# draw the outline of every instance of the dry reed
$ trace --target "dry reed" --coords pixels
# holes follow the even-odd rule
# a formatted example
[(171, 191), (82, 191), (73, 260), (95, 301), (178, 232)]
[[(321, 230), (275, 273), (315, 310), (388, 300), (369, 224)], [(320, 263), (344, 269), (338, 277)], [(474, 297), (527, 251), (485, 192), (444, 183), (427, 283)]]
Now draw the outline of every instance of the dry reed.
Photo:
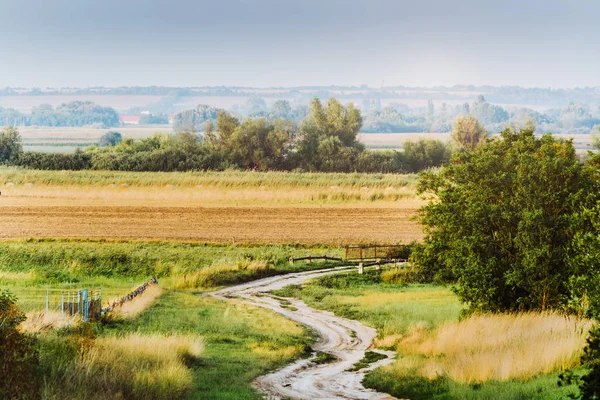
[(505, 381), (511, 379), (528, 379), (540, 374), (568, 369), (577, 365), (592, 322), (588, 320), (564, 316), (557, 313), (532, 313), (474, 316), (460, 322), (447, 322), (431, 332), (421, 325), (415, 325), (408, 334), (385, 338), (379, 341), (378, 345), (389, 345), (396, 341), (398, 351), (401, 357), (395, 364), (389, 367), (398, 378), (413, 374), (432, 379), (439, 376), (446, 376), (457, 382), (473, 383), (491, 381)]
[(153, 302), (161, 296), (163, 292), (162, 288), (155, 285), (150, 285), (143, 293), (137, 296), (132, 300), (124, 303), (115, 309), (115, 315), (125, 319), (130, 319), (134, 318), (150, 307)]

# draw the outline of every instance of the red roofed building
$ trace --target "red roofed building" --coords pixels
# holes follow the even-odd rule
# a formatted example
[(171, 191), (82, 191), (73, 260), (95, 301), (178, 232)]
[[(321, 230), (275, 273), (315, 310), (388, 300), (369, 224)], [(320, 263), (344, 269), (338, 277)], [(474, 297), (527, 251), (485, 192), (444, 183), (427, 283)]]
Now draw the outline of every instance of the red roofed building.
[(120, 122), (123, 124), (128, 124), (139, 125), (141, 116), (120, 116)]

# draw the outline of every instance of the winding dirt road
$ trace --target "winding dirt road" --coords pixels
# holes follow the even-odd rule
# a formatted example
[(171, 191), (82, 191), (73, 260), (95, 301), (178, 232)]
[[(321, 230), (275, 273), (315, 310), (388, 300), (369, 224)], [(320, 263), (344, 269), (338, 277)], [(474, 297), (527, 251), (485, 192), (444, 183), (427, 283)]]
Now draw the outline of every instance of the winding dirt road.
[(313, 278), (351, 269), (353, 267), (340, 267), (332, 269), (290, 274), (263, 279), (223, 289), (209, 294), (221, 299), (237, 299), (246, 303), (270, 309), (284, 316), (308, 327), (317, 333), (319, 339), (313, 347), (314, 352), (324, 352), (334, 356), (337, 360), (324, 364), (314, 363), (313, 358), (300, 360), (286, 367), (258, 378), (254, 385), (271, 399), (291, 398), (296, 399), (383, 399), (390, 400), (395, 398), (389, 395), (364, 388), (361, 383), (366, 372), (383, 365), (393, 362), (394, 352), (377, 350), (378, 353), (386, 354), (387, 358), (371, 364), (366, 368), (356, 371), (349, 371), (355, 363), (363, 359), (366, 350), (370, 348), (376, 335), (375, 329), (363, 325), (356, 321), (338, 317), (329, 312), (312, 309), (299, 299), (276, 297), (267, 292), (280, 289), (287, 285), (298, 284)]

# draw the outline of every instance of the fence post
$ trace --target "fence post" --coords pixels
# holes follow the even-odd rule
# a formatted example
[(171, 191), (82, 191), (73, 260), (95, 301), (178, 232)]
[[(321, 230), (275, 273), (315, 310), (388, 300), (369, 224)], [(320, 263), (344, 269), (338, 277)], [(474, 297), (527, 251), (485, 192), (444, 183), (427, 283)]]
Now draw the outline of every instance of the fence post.
[(289, 259), (289, 264), (293, 266), (294, 262), (294, 260), (292, 256), (290, 256)]
[(89, 304), (88, 289), (83, 289), (82, 294), (83, 295), (84, 319), (83, 317), (84, 322), (87, 322), (89, 318)]
[(362, 262), (358, 264), (358, 272), (359, 274), (363, 274), (364, 269), (363, 264)]

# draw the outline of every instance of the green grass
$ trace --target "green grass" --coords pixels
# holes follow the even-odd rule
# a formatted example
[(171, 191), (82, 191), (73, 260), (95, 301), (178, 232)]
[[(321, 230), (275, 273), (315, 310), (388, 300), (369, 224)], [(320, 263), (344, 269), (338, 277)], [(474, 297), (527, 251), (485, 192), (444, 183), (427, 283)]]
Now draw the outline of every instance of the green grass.
[(111, 171), (42, 171), (11, 167), (0, 167), (0, 184), (11, 182), (18, 185), (30, 182), (36, 184), (90, 186), (102, 186), (125, 183), (141, 187), (170, 184), (183, 187), (190, 187), (201, 185), (224, 188), (235, 188), (268, 187), (269, 189), (297, 187), (326, 188), (333, 186), (361, 188), (366, 187), (385, 188), (391, 186), (395, 187), (412, 186), (416, 185), (418, 178), (417, 174), (377, 174), (355, 173), (311, 173), (289, 172), (263, 172), (230, 170), (219, 172), (133, 172)]
[(362, 359), (358, 362), (354, 364), (352, 368), (349, 369), (349, 371), (357, 371), (367, 367), (371, 364), (376, 362), (387, 358), (387, 356), (383, 354), (377, 352), (371, 351), (367, 351)]
[(445, 321), (458, 319), (463, 307), (449, 288), (429, 285), (401, 285), (381, 282), (378, 271), (368, 271), (362, 276), (353, 271), (318, 278), (303, 286), (293, 285), (274, 292), (277, 295), (284, 297), (296, 297), (301, 299), (311, 307), (332, 311), (337, 315), (358, 320), (377, 329), (379, 337), (407, 332), (410, 326), (418, 323), (433, 328)]
[(544, 400), (552, 400), (567, 399), (569, 395), (578, 393), (576, 386), (572, 385), (558, 388), (558, 373), (539, 376), (533, 379), (525, 381), (515, 380), (499, 382), (492, 381), (481, 384), (460, 384), (445, 378), (439, 378), (432, 380), (416, 376), (405, 379), (398, 379), (389, 374), (385, 374), (381, 369), (377, 369), (367, 375), (364, 381), (365, 386), (389, 393), (400, 398), (409, 398), (413, 400), (498, 400), (523, 400), (527, 399)]
[[(302, 286), (293, 285), (274, 292), (278, 296), (300, 298), (312, 307), (332, 311), (337, 315), (358, 320), (365, 324), (376, 328), (383, 347), (387, 336), (410, 334), (412, 327), (418, 326), (432, 331), (445, 321), (457, 321), (463, 307), (448, 287), (414, 284), (393, 284), (382, 281), (378, 271), (368, 271), (359, 276), (356, 272), (344, 273), (317, 278)], [(408, 379), (398, 379), (389, 368), (379, 368), (367, 374), (363, 383), (368, 387), (391, 394), (398, 398), (408, 398), (412, 400), (489, 399), (563, 399), (577, 391), (575, 386), (558, 387), (558, 373), (539, 376), (527, 381), (516, 380), (499, 382), (489, 382), (472, 385), (458, 383), (446, 378), (431, 380), (419, 377), (415, 374)], [(364, 367), (368, 363), (363, 363), (358, 367)]]
[(205, 350), (197, 365), (193, 366), (194, 384), (188, 399), (256, 399), (263, 398), (250, 385), (252, 380), (268, 371), (282, 366), (290, 362), (296, 357), (308, 355), (309, 347), (313, 339), (311, 334), (290, 321), (270, 311), (233, 302), (225, 302), (180, 291), (168, 291), (152, 307), (130, 323), (120, 323), (109, 326), (103, 334), (116, 333), (122, 334), (128, 332), (169, 334), (193, 334), (204, 338)]
[[(176, 286), (207, 289), (293, 271), (322, 268), (332, 264), (318, 263), (289, 265), (288, 256), (322, 255), (341, 256), (344, 250), (337, 248), (276, 245), (246, 246), (130, 241), (45, 240), (0, 241), (0, 288), (10, 288), (19, 298), (19, 306), (28, 311), (45, 309), (46, 288), (50, 289), (50, 308), (60, 305), (61, 292), (66, 289), (101, 288), (105, 300), (125, 294), (133, 287), (155, 275), (159, 277), (162, 288)], [(200, 279), (192, 280), (193, 275), (202, 272)], [(253, 267), (258, 263), (264, 267), (258, 268)], [(184, 274), (188, 283), (183, 284)]]

